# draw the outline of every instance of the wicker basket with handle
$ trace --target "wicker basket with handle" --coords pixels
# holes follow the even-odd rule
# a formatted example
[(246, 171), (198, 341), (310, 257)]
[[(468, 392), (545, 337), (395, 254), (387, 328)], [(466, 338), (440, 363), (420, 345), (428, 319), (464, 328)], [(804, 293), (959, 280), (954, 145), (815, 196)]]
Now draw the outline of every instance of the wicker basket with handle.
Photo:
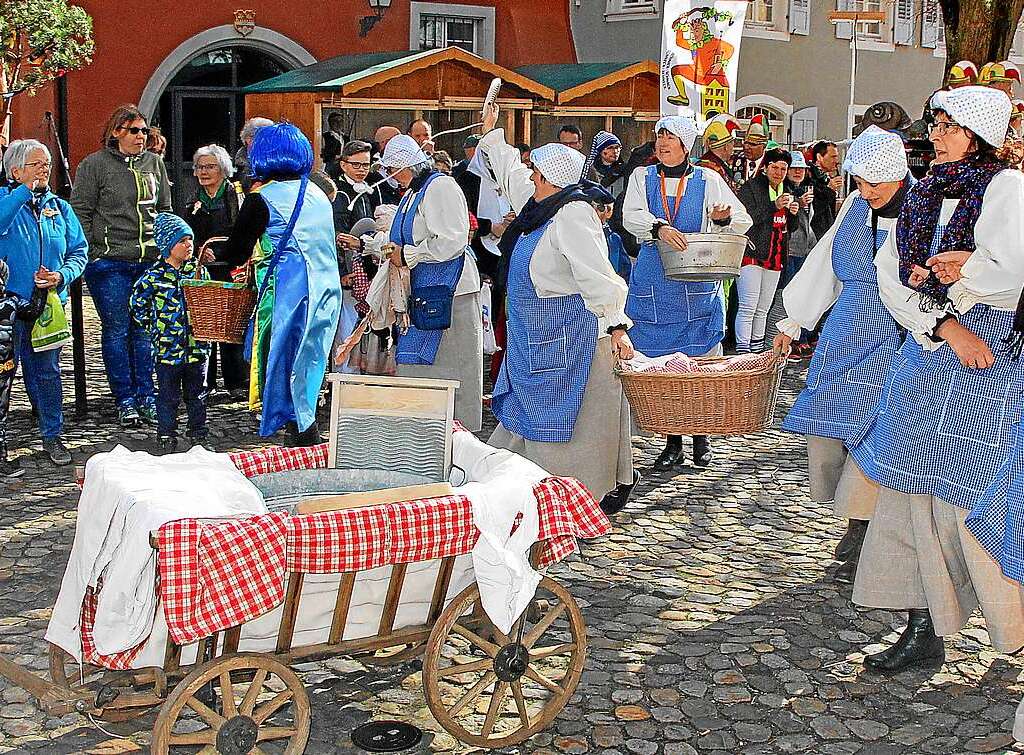
[[(755, 370), (737, 371), (677, 373), (638, 373), (616, 368), (637, 425), (648, 432), (677, 435), (740, 435), (762, 431), (771, 426), (786, 358), (778, 354), (767, 366)], [(701, 363), (722, 361), (723, 357), (706, 357), (695, 360)]]
[[(182, 281), (188, 315), (194, 338), (199, 341), (223, 342), (239, 344), (244, 343), (247, 329), (255, 305), (256, 293), (248, 283), (193, 279)], [(204, 251), (213, 243), (226, 241), (226, 237), (215, 237), (208, 240), (201, 248), (197, 256), (201, 263)]]

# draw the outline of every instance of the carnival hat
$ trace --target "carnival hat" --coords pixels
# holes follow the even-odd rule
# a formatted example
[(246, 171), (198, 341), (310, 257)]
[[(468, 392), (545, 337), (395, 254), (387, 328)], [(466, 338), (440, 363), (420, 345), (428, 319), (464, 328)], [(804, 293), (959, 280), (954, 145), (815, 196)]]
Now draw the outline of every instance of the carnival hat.
[(532, 150), (530, 158), (534, 166), (548, 182), (559, 188), (564, 188), (580, 181), (586, 158), (577, 150), (562, 144), (550, 143)]
[(803, 153), (797, 149), (790, 152), (791, 157), (790, 168), (803, 168), (805, 169), (809, 167)]
[(687, 115), (676, 115), (661, 118), (655, 125), (655, 132), (656, 134), (662, 130), (666, 130), (678, 137), (682, 143), (687, 152), (691, 151), (694, 143), (699, 135), (699, 131), (693, 118)]
[(734, 132), (740, 129), (739, 124), (728, 114), (719, 114), (709, 120), (704, 130), (703, 139), (705, 145), (710, 148), (716, 148), (731, 142), (735, 139)]
[(983, 86), (989, 86), (993, 84), (1014, 82), (1021, 83), (1021, 78), (1020, 71), (1012, 61), (1006, 61), (986, 63), (982, 68), (978, 79), (978, 83)]
[(979, 77), (978, 69), (974, 63), (968, 60), (964, 60), (958, 62), (951, 67), (947, 79), (947, 85), (951, 87), (958, 87), (976, 84)]
[(872, 184), (899, 181), (906, 177), (909, 170), (904, 142), (899, 135), (872, 125), (863, 132), (851, 143), (842, 166), (843, 170)]
[(985, 142), (997, 148), (1002, 147), (1005, 140), (1012, 108), (1010, 100), (1003, 92), (983, 86), (968, 86), (950, 90), (939, 90), (933, 94), (929, 103), (932, 110), (943, 110), (957, 124), (970, 130)]
[(762, 143), (767, 143), (769, 139), (769, 129), (767, 119), (763, 114), (756, 114), (751, 119), (744, 140), (746, 142), (755, 144)]

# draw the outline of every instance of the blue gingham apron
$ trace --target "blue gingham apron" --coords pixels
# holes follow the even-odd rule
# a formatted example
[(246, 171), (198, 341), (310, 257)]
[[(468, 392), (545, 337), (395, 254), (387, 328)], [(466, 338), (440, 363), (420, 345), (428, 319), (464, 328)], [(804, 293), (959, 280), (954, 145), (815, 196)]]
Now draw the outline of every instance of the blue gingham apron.
[(550, 221), (538, 229), (519, 238), (510, 259), (507, 283), (507, 349), (492, 396), (492, 411), (504, 428), (529, 440), (543, 442), (569, 442), (582, 403), (598, 336), (597, 317), (587, 309), (580, 294), (546, 298), (538, 297), (530, 277), (530, 261)]
[(1016, 442), (1008, 457), (997, 471), (994, 480), (966, 520), (966, 526), (979, 542), (1000, 564), (1003, 572), (1006, 576), (1019, 582), (1024, 582), (1024, 430), (1019, 422), (1015, 429)]
[(900, 347), (902, 338), (898, 325), (880, 299), (874, 262), (875, 250), (885, 242), (887, 233), (883, 230), (877, 232), (873, 248), (871, 227), (868, 223), (869, 205), (859, 197), (848, 211), (836, 232), (832, 247), (832, 268), (844, 287), (825, 324), (809, 368), (806, 385), (782, 424), (784, 429), (802, 434), (846, 440), (860, 429), (876, 406), (892, 360)]
[[(434, 363), (444, 330), (421, 331), (410, 325), (408, 331), (397, 338), (396, 360), (397, 364), (418, 365), (430, 365)], [(465, 263), (464, 255), (451, 260), (443, 262), (420, 262), (410, 271), (411, 293), (414, 297), (418, 290), (428, 286), (447, 285), (454, 293)], [(431, 182), (441, 174), (434, 172), (429, 175), (418, 191), (408, 193), (402, 198), (391, 227), (390, 241), (401, 246), (414, 244), (413, 225), (417, 210)]]
[(858, 465), (867, 476), (884, 486), (904, 493), (933, 495), (961, 508), (972, 509), (992, 482), (1013, 447), (1024, 391), (1024, 360), (1012, 360), (1004, 340), (1011, 331), (1014, 312), (994, 309), (986, 304), (977, 304), (959, 318), (961, 324), (988, 344), (996, 358), (993, 366), (984, 370), (964, 367), (948, 344), (930, 353), (909, 337), (893, 360), (875, 415), (867, 421), (865, 428), (847, 442)]
[[(703, 356), (720, 343), (724, 335), (725, 313), (722, 284), (718, 282), (685, 282), (667, 279), (655, 241), (643, 243), (637, 262), (632, 271), (625, 311), (633, 322), (629, 335), (634, 347), (647, 356), (661, 356), (678, 352), (693, 356)], [(706, 182), (701, 168), (693, 168), (673, 226), (685, 234), (702, 231)], [(645, 180), (648, 210), (657, 217), (664, 215), (659, 178), (656, 166), (649, 166)], [(670, 211), (675, 211), (675, 198), (671, 195), (668, 199)]]

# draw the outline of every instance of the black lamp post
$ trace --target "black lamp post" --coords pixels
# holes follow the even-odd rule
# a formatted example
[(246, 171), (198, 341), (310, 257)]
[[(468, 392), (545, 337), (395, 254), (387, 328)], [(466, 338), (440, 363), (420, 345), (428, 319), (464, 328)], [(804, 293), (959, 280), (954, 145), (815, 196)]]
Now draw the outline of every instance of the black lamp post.
[(370, 31), (383, 17), (386, 10), (391, 4), (391, 0), (367, 0), (373, 15), (366, 16), (360, 19), (360, 24), (359, 37), (366, 37)]

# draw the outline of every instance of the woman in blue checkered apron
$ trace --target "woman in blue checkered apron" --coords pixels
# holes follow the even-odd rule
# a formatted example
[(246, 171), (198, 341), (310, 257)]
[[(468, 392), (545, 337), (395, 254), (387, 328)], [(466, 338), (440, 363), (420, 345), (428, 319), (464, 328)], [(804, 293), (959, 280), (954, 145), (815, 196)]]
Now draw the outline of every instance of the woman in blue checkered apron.
[(392, 178), (406, 190), (391, 226), (390, 235), (391, 264), (409, 266), (411, 273), (413, 307), (418, 299), (431, 302), (443, 295), (450, 299), (450, 327), (419, 329), (413, 326), (397, 339), (396, 357), (399, 376), (458, 380), (461, 384), (456, 393), (455, 417), (470, 431), (480, 430), (482, 422), (483, 355), (483, 332), (479, 295), (481, 283), (476, 263), (469, 252), (469, 211), (463, 194), (455, 180), (436, 171), (432, 162), (411, 137), (401, 134), (388, 141), (381, 162)]
[[(720, 355), (725, 329), (725, 305), (721, 281), (686, 282), (667, 279), (658, 250), (658, 241), (685, 250), (685, 233), (725, 232), (742, 235), (753, 224), (747, 211), (725, 181), (715, 170), (690, 165), (688, 157), (699, 131), (690, 117), (672, 116), (657, 121), (655, 147), (656, 165), (637, 168), (629, 177), (623, 207), (623, 226), (642, 246), (631, 275), (626, 313), (635, 323), (629, 334), (637, 350), (652, 358), (679, 352), (692, 356)], [(666, 447), (652, 465), (656, 471), (668, 471), (685, 459), (681, 436), (668, 435)], [(696, 466), (708, 466), (711, 456), (706, 436), (693, 437), (693, 461)]]
[(837, 582), (852, 585), (863, 539), (877, 499), (878, 485), (865, 477), (848, 456), (844, 442), (861, 427), (876, 405), (891, 362), (902, 341), (901, 330), (879, 297), (874, 258), (892, 229), (911, 181), (904, 146), (900, 136), (871, 126), (851, 144), (843, 168), (853, 176), (858, 188), (845, 201), (834, 224), (809, 254), (803, 266), (782, 292), (787, 317), (780, 321), (774, 347), (786, 352), (803, 329), (813, 330), (831, 308), (809, 368), (806, 386), (783, 422), (783, 429), (806, 435), (811, 498), (818, 502), (832, 502), (837, 515), (848, 520), (847, 530), (836, 549), (836, 559), (844, 562), (834, 576)]
[(630, 359), (633, 350), (625, 331), (631, 324), (624, 312), (627, 287), (611, 266), (600, 218), (578, 186), (584, 166), (584, 155), (564, 145), (548, 144), (531, 151), (532, 171), (521, 163), (518, 150), (505, 142), (503, 129), (494, 129), (498, 109), (492, 106), (485, 115), (484, 132), (478, 147), (518, 216), (503, 234), (499, 246), (507, 272), (507, 349), (493, 393), (492, 410), (500, 423), (488, 441), (493, 446), (509, 449), (529, 458), (551, 474), (576, 477), (599, 499), (608, 514), (624, 507), (638, 478), (632, 467), (630, 415), (621, 387), (613, 372), (613, 354)]
[(966, 517), (990, 485), (1011, 451), (1024, 397), (1024, 363), (1013, 348), (1014, 316), (1024, 277), (1024, 176), (999, 158), (1010, 115), (1010, 102), (1000, 91), (979, 87), (965, 87), (933, 94), (931, 136), (937, 155), (927, 177), (910, 189), (895, 229), (876, 259), (881, 299), (909, 336), (893, 362), (874, 415), (849, 443), (850, 453), (865, 474), (880, 485), (878, 501), (865, 538), (853, 592), (853, 602), (867, 607), (910, 611), (908, 626), (894, 645), (864, 659), (866, 668), (891, 673), (944, 658), (943, 637), (959, 632), (980, 605), (993, 646), (1006, 653), (1024, 647), (1024, 589), (1002, 573), (999, 565), (964, 525)]

